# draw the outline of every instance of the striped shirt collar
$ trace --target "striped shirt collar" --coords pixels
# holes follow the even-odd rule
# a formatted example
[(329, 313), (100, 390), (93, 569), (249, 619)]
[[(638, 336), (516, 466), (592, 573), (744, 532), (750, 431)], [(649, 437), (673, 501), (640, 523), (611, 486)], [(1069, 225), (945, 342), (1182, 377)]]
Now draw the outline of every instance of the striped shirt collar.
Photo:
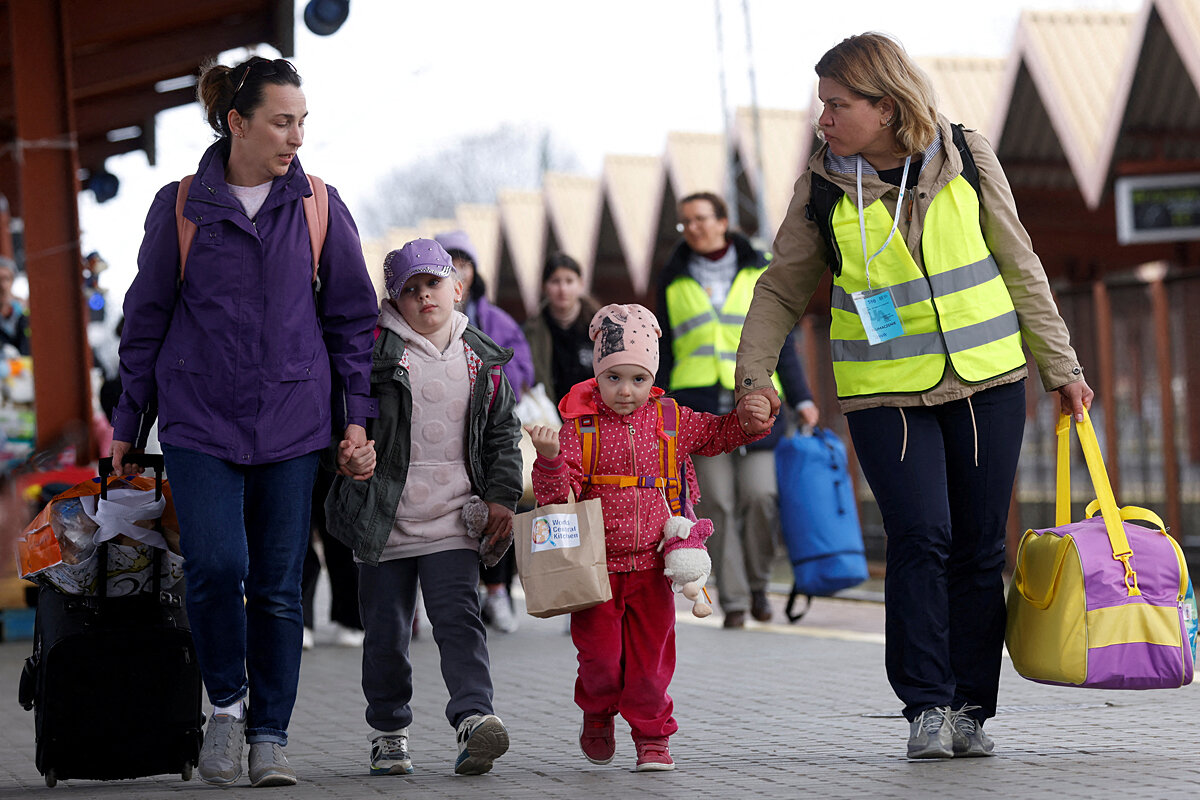
[[(858, 154), (845, 157), (835, 155), (831, 150), (827, 149), (824, 158), (824, 166), (827, 172), (853, 175), (856, 171)], [(923, 156), (923, 163), (928, 164), (931, 160), (942, 148), (942, 134), (939, 126), (935, 126), (935, 136), (932, 142), (925, 150)], [(863, 175), (878, 175), (877, 171), (864, 159), (863, 164)]]

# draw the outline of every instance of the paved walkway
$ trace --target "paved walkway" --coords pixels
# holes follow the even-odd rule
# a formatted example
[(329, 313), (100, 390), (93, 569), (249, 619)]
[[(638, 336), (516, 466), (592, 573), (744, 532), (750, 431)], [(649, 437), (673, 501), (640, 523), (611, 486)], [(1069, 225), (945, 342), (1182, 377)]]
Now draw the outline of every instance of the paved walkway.
[[(1006, 662), (1001, 688), (1002, 713), (987, 726), (997, 742), (998, 758), (908, 763), (903, 754), (907, 729), (883, 671), (882, 606), (875, 603), (820, 599), (802, 625), (752, 625), (741, 631), (722, 631), (717, 621), (695, 622), (682, 615), (678, 633), (679, 664), (672, 689), (680, 731), (671, 741), (678, 769), (673, 773), (636, 774), (628, 728), (618, 721), (618, 757), (607, 767), (585, 762), (575, 743), (580, 714), (572, 702), (574, 652), (561, 619), (540, 620), (524, 617), (518, 633), (491, 637), (497, 711), (511, 730), (512, 748), (488, 776), (468, 778), (453, 776), (454, 736), (442, 713), (447, 696), (439, 675), (436, 646), (427, 630), (413, 646), (417, 691), (411, 746), (417, 773), (409, 777), (368, 778), (363, 699), (358, 684), (360, 652), (320, 644), (330, 631), (317, 629), (318, 648), (306, 653), (288, 753), (302, 780), (297, 788), (272, 790), (277, 797), (314, 798), (620, 798), (661, 797), (712, 800), (749, 797), (880, 798), (942, 797), (1091, 798), (1100, 796), (1190, 798), (1200, 792), (1200, 760), (1196, 758), (1200, 696), (1199, 688), (1152, 692), (1103, 692), (1042, 686), (1020, 679)], [(47, 790), (34, 765), (33, 715), (16, 704), (17, 679), (27, 643), (0, 643), (0, 798), (54, 797), (144, 799), (248, 791), (248, 783), (224, 790), (170, 776), (106, 783), (71, 780)], [(136, 690), (116, 687), (134, 702)]]

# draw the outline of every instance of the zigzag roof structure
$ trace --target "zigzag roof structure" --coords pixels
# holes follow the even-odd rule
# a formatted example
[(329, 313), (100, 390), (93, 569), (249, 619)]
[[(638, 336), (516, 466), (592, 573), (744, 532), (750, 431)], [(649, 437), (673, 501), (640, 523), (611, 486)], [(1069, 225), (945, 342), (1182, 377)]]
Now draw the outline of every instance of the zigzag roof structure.
[[(1002, 59), (950, 58), (913, 54), (932, 79), (942, 113), (982, 132), (993, 144), (1009, 179), (1019, 210), (1052, 281), (1081, 281), (1161, 259), (1200, 263), (1200, 245), (1159, 244), (1117, 245), (1113, 182), (1124, 175), (1200, 172), (1200, 0), (1148, 0), (1138, 13), (1024, 11), (1010, 53)], [(745, 194), (762, 193), (763, 221), (755, 208), (739, 215), (742, 228), (766, 245), (785, 215), (795, 181), (818, 144), (813, 126), (818, 109), (814, 76), (812, 100), (808, 109), (738, 109), (728, 133), (671, 131), (660, 155), (608, 155), (600, 177), (546, 173), (541, 191), (502, 191), (494, 205), (460, 205), (454, 220), (426, 220), (416, 229), (390, 231), (384, 242), (367, 244), (370, 265), (378, 271), (377, 251), (399, 246), (402, 236), (429, 235), (447, 227), (466, 229), (475, 240), (492, 298), (520, 319), (538, 308), (542, 262), (551, 250), (561, 249), (581, 262), (586, 283), (599, 299), (653, 303), (653, 278), (677, 240), (674, 201), (694, 191), (713, 191), (726, 197), (731, 163)]]

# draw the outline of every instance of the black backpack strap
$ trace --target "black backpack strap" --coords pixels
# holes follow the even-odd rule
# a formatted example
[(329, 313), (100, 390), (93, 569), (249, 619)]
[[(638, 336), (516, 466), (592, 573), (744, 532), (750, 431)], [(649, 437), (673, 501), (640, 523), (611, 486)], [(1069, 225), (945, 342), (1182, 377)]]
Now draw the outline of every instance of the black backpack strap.
[(977, 195), (981, 198), (980, 177), (976, 163), (969, 147), (965, 139), (964, 126), (960, 123), (955, 123), (951, 125), (953, 142), (960, 154), (963, 166), (962, 175), (974, 189)]
[(806, 218), (815, 223), (827, 249), (827, 265), (835, 277), (839, 276), (842, 268), (840, 253), (833, 239), (831, 227), (831, 220), (834, 208), (844, 193), (842, 189), (818, 174), (811, 172), (810, 199), (805, 208)]
[[(795, 584), (794, 584), (788, 599), (785, 610), (785, 614), (790, 624), (794, 623), (803, 618), (810, 608), (813, 600), (813, 595), (801, 592)], [(804, 608), (799, 613), (794, 613), (793, 609), (796, 601), (801, 595), (805, 595), (806, 601)]]

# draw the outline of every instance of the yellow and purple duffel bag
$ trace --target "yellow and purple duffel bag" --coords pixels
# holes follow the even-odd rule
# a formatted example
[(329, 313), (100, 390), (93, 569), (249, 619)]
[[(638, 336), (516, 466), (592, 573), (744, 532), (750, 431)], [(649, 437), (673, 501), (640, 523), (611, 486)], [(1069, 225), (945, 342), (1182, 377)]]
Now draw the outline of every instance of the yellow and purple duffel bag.
[(1020, 543), (1007, 602), (1008, 613), (1006, 643), (1016, 670), (1027, 679), (1043, 683), (1091, 688), (1124, 689), (1178, 688), (1193, 681), (1193, 657), (1185, 624), (1184, 603), (1190, 581), (1183, 553), (1155, 513), (1138, 507), (1117, 507), (1094, 430), (1085, 412), (1085, 420), (1076, 426), (1097, 498), (1086, 508), (1084, 521), (1070, 522), (1069, 436), (1071, 416), (1059, 417), (1055, 528), (1026, 531)]

